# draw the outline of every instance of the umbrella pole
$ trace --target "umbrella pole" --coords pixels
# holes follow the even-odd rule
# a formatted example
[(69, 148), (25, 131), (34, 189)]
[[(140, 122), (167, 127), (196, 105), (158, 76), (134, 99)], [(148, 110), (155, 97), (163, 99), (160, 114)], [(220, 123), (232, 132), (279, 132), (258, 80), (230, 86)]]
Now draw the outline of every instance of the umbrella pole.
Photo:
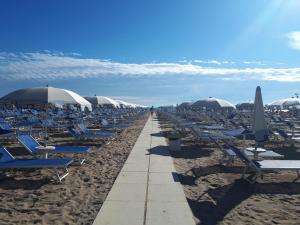
[(47, 124), (48, 114), (48, 106), (46, 103), (46, 108), (45, 123), (45, 144), (44, 142), (45, 148), (47, 146), (48, 132)]

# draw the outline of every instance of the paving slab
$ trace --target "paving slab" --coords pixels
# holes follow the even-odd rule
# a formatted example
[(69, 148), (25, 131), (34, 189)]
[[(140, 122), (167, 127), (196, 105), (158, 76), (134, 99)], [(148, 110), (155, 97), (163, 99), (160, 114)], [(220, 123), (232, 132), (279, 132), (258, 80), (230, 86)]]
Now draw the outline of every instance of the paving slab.
[[(144, 202), (140, 202), (116, 201), (105, 201), (105, 202), (102, 207), (93, 223), (93, 225), (142, 225), (144, 220), (144, 209), (145, 205)], [(131, 212), (136, 212), (134, 213)]]
[(195, 224), (191, 211), (187, 202), (179, 202), (181, 203), (175, 202), (149, 202), (147, 206), (147, 208), (146, 225), (190, 225)]
[(147, 183), (147, 179), (148, 173), (146, 172), (120, 172), (120, 173), (117, 178), (115, 182), (116, 183), (138, 183), (145, 184)]
[(146, 183), (142, 184), (143, 183), (114, 183), (114, 184), (111, 190), (106, 199), (106, 200), (111, 201), (126, 201), (141, 202), (145, 202), (146, 193), (146, 189), (147, 185)]

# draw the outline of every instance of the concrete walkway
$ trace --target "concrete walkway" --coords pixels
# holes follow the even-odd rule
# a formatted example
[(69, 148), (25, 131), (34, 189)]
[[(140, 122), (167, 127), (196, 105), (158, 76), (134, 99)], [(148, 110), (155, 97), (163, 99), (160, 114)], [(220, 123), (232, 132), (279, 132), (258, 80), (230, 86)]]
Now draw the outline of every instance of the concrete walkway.
[(190, 209), (181, 186), (177, 178), (173, 162), (166, 141), (161, 135), (157, 120), (150, 117), (147, 122), (121, 171), (116, 180), (94, 222), (93, 225), (195, 225), (192, 213)]

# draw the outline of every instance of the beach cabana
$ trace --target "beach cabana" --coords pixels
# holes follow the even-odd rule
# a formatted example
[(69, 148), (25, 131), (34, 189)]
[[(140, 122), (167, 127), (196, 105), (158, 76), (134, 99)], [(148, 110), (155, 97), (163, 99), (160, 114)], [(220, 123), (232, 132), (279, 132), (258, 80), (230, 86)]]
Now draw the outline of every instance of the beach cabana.
[(270, 104), (269, 105), (270, 108), (287, 109), (290, 107), (297, 106), (297, 105), (300, 106), (300, 98), (285, 98), (287, 99), (283, 99), (277, 100), (275, 101)]
[(235, 106), (231, 103), (225, 100), (216, 98), (208, 97), (210, 98), (205, 99), (201, 99), (195, 102), (190, 106), (193, 108), (198, 108), (205, 109), (214, 110), (231, 109), (229, 110), (235, 109)]
[(93, 108), (101, 107), (114, 108), (119, 108), (120, 106), (120, 104), (116, 101), (108, 97), (102, 96), (96, 96), (96, 95), (92, 97), (83, 97), (92, 104)]
[(19, 89), (8, 94), (2, 97), (0, 100), (1, 103), (7, 103), (12, 104), (16, 106), (22, 107), (30, 105), (39, 106), (44, 106), (50, 104), (57, 107), (62, 107), (66, 105), (74, 105), (79, 106), (83, 110), (86, 108), (91, 111), (92, 107), (90, 103), (85, 99), (76, 93), (69, 90), (51, 87), (35, 87), (29, 88)]

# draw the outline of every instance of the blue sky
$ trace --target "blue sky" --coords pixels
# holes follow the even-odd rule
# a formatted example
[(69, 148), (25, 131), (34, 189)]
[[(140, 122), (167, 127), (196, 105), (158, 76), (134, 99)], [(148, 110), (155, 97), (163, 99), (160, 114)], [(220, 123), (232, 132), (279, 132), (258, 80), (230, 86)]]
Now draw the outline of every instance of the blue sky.
[(151, 105), (172, 104), (212, 96), (226, 99), (235, 103), (254, 99), (255, 86), (261, 85), (265, 103), (280, 98), (290, 97), (299, 92), (300, 72), (299, 60), (300, 54), (300, 2), (296, 0), (253, 0), (249, 1), (233, 0), (191, 0), (187, 1), (177, 0), (112, 0), (108, 1), (46, 0), (29, 0), (25, 1), (9, 0), (1, 0), (0, 5), (0, 96), (18, 88), (48, 85), (70, 89), (84, 96), (95, 94), (109, 96), (137, 103)]

